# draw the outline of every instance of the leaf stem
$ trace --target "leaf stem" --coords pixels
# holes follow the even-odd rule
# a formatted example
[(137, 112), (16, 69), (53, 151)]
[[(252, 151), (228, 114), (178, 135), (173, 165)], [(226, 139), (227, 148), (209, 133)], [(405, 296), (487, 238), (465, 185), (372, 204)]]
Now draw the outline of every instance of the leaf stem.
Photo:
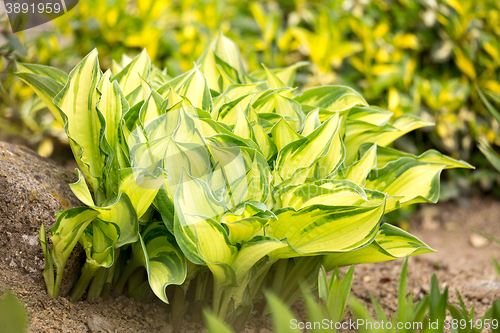
[(87, 289), (92, 279), (98, 270), (101, 266), (93, 264), (86, 262), (82, 269), (81, 274), (71, 292), (70, 296), (73, 302), (75, 302), (79, 300)]

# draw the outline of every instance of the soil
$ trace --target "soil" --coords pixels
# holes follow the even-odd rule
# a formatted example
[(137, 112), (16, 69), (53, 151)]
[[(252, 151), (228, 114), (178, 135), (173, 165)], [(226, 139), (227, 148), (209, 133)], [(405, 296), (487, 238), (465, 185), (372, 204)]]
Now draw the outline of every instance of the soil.
[[(474, 306), (478, 315), (482, 316), (495, 300), (500, 299), (500, 283), (491, 261), (492, 255), (500, 259), (500, 245), (480, 238), (471, 242), (471, 235), (476, 235), (470, 228), (475, 227), (500, 237), (500, 201), (493, 198), (477, 197), (467, 201), (442, 203), (434, 206), (426, 205), (415, 214), (410, 222), (411, 232), (439, 252), (410, 258), (408, 272), (408, 290), (413, 292), (417, 300), (429, 291), (429, 284), (432, 274), (436, 274), (442, 287), (449, 286), (451, 302), (458, 303), (454, 290), (458, 290), (469, 309)], [(139, 303), (125, 296), (112, 296), (107, 300), (82, 301), (74, 303), (64, 296), (54, 299), (47, 295), (41, 276), (41, 268), (37, 274), (27, 270), (22, 270), (4, 261), (0, 261), (0, 291), (10, 287), (25, 305), (30, 315), (30, 332), (172, 332), (165, 305), (159, 301), (148, 304)], [(369, 295), (374, 294), (390, 317), (397, 308), (397, 285), (403, 259), (390, 262), (360, 265), (355, 270), (352, 294), (365, 303), (369, 303)], [(248, 333), (268, 333), (273, 331), (272, 322), (268, 317), (251, 318), (244, 331)], [(200, 324), (191, 322), (186, 318), (182, 328), (183, 333), (205, 331)], [(303, 304), (299, 301), (292, 307), (300, 318), (304, 318)], [(2, 251), (9, 250), (4, 247)]]

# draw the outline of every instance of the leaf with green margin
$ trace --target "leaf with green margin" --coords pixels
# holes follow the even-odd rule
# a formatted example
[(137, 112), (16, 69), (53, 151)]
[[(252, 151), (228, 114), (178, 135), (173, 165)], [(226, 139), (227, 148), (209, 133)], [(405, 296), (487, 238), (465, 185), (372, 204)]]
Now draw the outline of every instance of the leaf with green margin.
[(221, 32), (214, 40), (214, 51), (217, 56), (230, 66), (235, 69), (238, 73), (239, 78), (242, 83), (247, 83), (247, 76), (246, 71), (244, 67), (241, 55), (238, 48), (237, 44), (228, 38)]
[[(297, 62), (289, 66), (281, 68), (272, 68), (268, 70), (272, 73), (282, 82), (288, 87), (294, 87), (296, 72), (298, 68), (308, 65), (310, 63), (303, 61)], [(264, 81), (266, 78), (266, 72), (263, 70), (258, 70), (260, 71), (250, 73), (250, 76), (254, 79), (261, 81)]]
[(322, 180), (311, 184), (285, 186), (279, 193), (279, 205), (274, 209), (289, 207), (296, 209), (304, 208), (313, 205), (344, 206), (360, 205), (360, 204), (368, 201), (367, 196), (363, 189), (353, 182), (346, 180)]
[(207, 80), (203, 74), (196, 65), (196, 67), (193, 70), (189, 71), (182, 81), (173, 87), (178, 94), (185, 97), (190, 101), (192, 105), (200, 108), (206, 111), (211, 113), (213, 109), (213, 104)]
[(166, 303), (169, 303), (165, 291), (166, 287), (173, 284), (180, 285), (185, 281), (187, 274), (187, 266), (186, 259), (182, 252), (178, 246), (174, 237), (161, 222), (150, 222), (140, 235), (140, 242), (134, 244), (133, 249), (137, 256), (143, 255), (142, 262), (147, 271), (149, 283), (156, 296)]
[[(278, 89), (287, 88), (287, 86), (273, 73), (264, 65), (263, 64), (261, 65), (264, 67), (266, 74), (267, 89)], [(290, 98), (293, 99), (294, 95), (291, 90), (285, 90), (280, 94), (284, 97)]]
[(274, 171), (275, 177), (275, 184), (278, 184), (288, 179), (297, 172), (301, 170), (309, 167), (315, 164), (322, 158), (328, 155), (332, 143), (339, 126), (339, 119), (338, 114), (326, 121), (312, 133), (305, 137), (288, 144), (279, 151), (276, 162), (276, 166)]
[(278, 149), (274, 143), (257, 121), (252, 121), (251, 123), (255, 138), (254, 141), (256, 142), (265, 158), (269, 161), (278, 153)]
[(95, 211), (99, 212), (98, 218), (105, 222), (115, 224), (119, 229), (119, 237), (117, 241), (114, 245), (116, 249), (126, 244), (137, 242), (138, 238), (139, 228), (137, 215), (133, 205), (127, 194), (121, 193), (108, 201), (104, 207), (92, 207)]
[(83, 232), (87, 227), (100, 213), (92, 208), (84, 207), (78, 207), (62, 211), (56, 214), (57, 219), (55, 225), (50, 230), (52, 234), (51, 240), (53, 244), (53, 246), (51, 250), (54, 263), (56, 267), (62, 270), (64, 267), (69, 256)]
[(383, 168), (372, 170), (367, 178), (365, 188), (375, 190), (386, 193), (390, 196), (405, 196), (399, 201), (404, 205), (420, 202), (427, 202), (436, 203), (439, 197), (439, 192), (440, 188), (439, 179), (441, 172), (447, 165), (438, 163), (426, 162), (422, 162), (417, 159), (410, 157), (404, 157), (389, 163)]
[(305, 120), (305, 116), (301, 108), (301, 105), (287, 96), (286, 90), (269, 90), (268, 93), (265, 93), (257, 98), (255, 100), (251, 105), (258, 114), (267, 113), (279, 115), (285, 119), (295, 131), (299, 132), (302, 128)]
[(409, 233), (390, 224), (384, 223), (380, 228), (373, 242), (362, 248), (350, 252), (342, 253), (334, 253), (324, 256), (323, 261), (324, 268), (328, 271), (336, 267), (348, 266), (354, 264), (373, 263), (387, 261), (415, 255), (436, 252), (417, 238)]
[(16, 63), (16, 75), (23, 81), (31, 87), (49, 109), (52, 113), (60, 125), (64, 126), (64, 121), (61, 115), (59, 108), (54, 104), (53, 99), (65, 85), (68, 78), (67, 74), (55, 68), (47, 66), (20, 63)]
[(156, 175), (152, 173), (147, 169), (141, 168), (126, 168), (120, 170), (120, 184), (119, 193), (125, 193), (130, 200), (133, 207), (137, 215), (137, 218), (141, 218), (146, 212), (154, 200), (160, 188), (165, 185), (166, 178), (165, 174)]
[(99, 85), (99, 89), (101, 96), (97, 106), (98, 110), (102, 113), (105, 121), (105, 129), (104, 136), (109, 148), (107, 152), (107, 158), (105, 162), (106, 168), (106, 177), (108, 185), (116, 194), (118, 190), (119, 172), (120, 167), (123, 168), (128, 166), (128, 160), (121, 148), (121, 144), (124, 140), (121, 131), (117, 130), (120, 126), (121, 117), (129, 110), (129, 105), (117, 81), (110, 82), (111, 72), (107, 71), (102, 77)]
[(359, 160), (352, 165), (344, 169), (339, 170), (336, 177), (352, 181), (361, 186), (365, 186), (366, 179), (371, 170), (377, 166), (377, 156), (378, 158), (377, 144), (373, 144), (362, 156)]
[(347, 150), (346, 159), (346, 163), (353, 163), (360, 145), (367, 143), (377, 143), (379, 147), (387, 146), (395, 140), (409, 132), (422, 127), (433, 125), (433, 124), (411, 115), (402, 115), (389, 125), (379, 126), (361, 121), (347, 121), (346, 136), (344, 142)]
[(62, 87), (66, 84), (68, 77), (66, 73), (56, 68), (48, 66), (36, 64), (31, 64), (16, 62), (16, 68), (19, 73), (30, 73), (50, 78), (59, 83)]
[(303, 129), (302, 130), (301, 134), (302, 136), (306, 136), (313, 132), (315, 129), (321, 125), (321, 122), (319, 118), (319, 108), (317, 108), (307, 114)]
[(221, 218), (220, 222), (224, 224), (228, 228), (229, 234), (229, 240), (231, 244), (241, 243), (249, 240), (256, 235), (261, 233), (265, 224), (271, 219), (276, 219), (275, 215), (270, 211), (267, 208), (263, 202), (253, 201), (246, 202), (233, 212), (226, 212)]
[(213, 99), (214, 107), (214, 112), (218, 112), (221, 106), (242, 96), (259, 92), (259, 89), (257, 88), (258, 84), (230, 84), (222, 94)]
[(315, 107), (320, 107), (332, 111), (341, 111), (346, 110), (358, 105), (369, 106), (362, 96), (350, 87), (338, 85), (333, 85), (329, 86), (327, 85), (308, 89), (294, 99), (300, 103)]
[(139, 118), (143, 126), (146, 127), (149, 122), (156, 118), (164, 113), (163, 106), (165, 101), (162, 96), (155, 91), (156, 90), (151, 90), (149, 96), (145, 99), (143, 104), (139, 112)]
[(287, 239), (290, 245), (286, 250), (272, 253), (272, 258), (279, 258), (294, 257), (298, 254), (309, 254), (325, 252), (349, 252), (372, 242), (376, 235), (379, 227), (379, 223), (385, 209), (385, 196), (381, 198), (374, 199), (372, 206), (339, 206), (313, 205), (297, 210), (286, 208), (275, 211), (278, 220), (269, 222), (265, 228), (267, 236), (279, 239)]
[(283, 117), (272, 127), (271, 131), (272, 139), (271, 139), (277, 148), (278, 153), (287, 145), (304, 137), (296, 133), (287, 121)]
[[(117, 80), (124, 94), (128, 99), (130, 94), (132, 94), (137, 88), (141, 86), (141, 78), (148, 78), (150, 71), (151, 61), (147, 52), (145, 48), (144, 50), (129, 63), (119, 72), (114, 75), (111, 80), (112, 81)], [(133, 105), (137, 103), (131, 103)]]
[(104, 129), (102, 116), (96, 108), (99, 97), (97, 87), (102, 75), (99, 66), (96, 49), (89, 54), (70, 72), (67, 84), (64, 87), (54, 98), (54, 103), (65, 114), (65, 130), (70, 140), (70, 144), (80, 168), (91, 185), (94, 191), (98, 190), (104, 167), (104, 155), (102, 152), (100, 144)]
[(239, 106), (245, 110), (255, 97), (259, 95), (259, 93), (249, 93), (249, 94), (241, 96), (231, 101), (220, 106), (219, 110), (216, 113), (212, 114), (212, 118), (229, 126), (231, 126), (235, 124), (237, 113)]
[(240, 203), (250, 200), (265, 202), (270, 194), (271, 172), (266, 160), (262, 154), (254, 149), (240, 146), (236, 146), (227, 143), (211, 142), (210, 148), (214, 165), (213, 171), (210, 176), (210, 183), (213, 189), (217, 190), (221, 189), (225, 189), (225, 203), (229, 209), (237, 208)]
[(239, 105), (238, 108), (235, 124), (233, 130), (234, 134), (244, 138), (250, 139), (254, 141), (255, 141), (255, 132), (254, 134), (253, 128), (244, 112), (243, 108)]
[(393, 112), (381, 109), (377, 107), (373, 106), (354, 106), (349, 112), (348, 116), (348, 120), (363, 121), (378, 126), (382, 126), (388, 123), (392, 116)]
[(174, 232), (177, 241), (187, 258), (192, 262), (198, 264), (203, 264), (207, 261), (214, 263), (230, 263), (236, 249), (228, 245), (227, 234), (220, 224), (213, 219), (223, 215), (227, 210), (223, 201), (216, 198), (207, 183), (189, 175), (184, 171), (181, 176), (174, 200), (175, 209)]
[(91, 232), (88, 227), (79, 239), (80, 244), (82, 245), (86, 253), (86, 263), (83, 270), (88, 270), (95, 274), (100, 267), (110, 268), (114, 262), (114, 247), (119, 237), (119, 227), (113, 223), (107, 223), (96, 218), (92, 223), (91, 228)]
[[(377, 163), (376, 167), (380, 169), (387, 165), (388, 162), (394, 161), (402, 157), (410, 157), (415, 158), (423, 162), (430, 162), (437, 163), (445, 165), (445, 169), (456, 168), (461, 168), (474, 169), (474, 167), (465, 161), (459, 160), (454, 159), (448, 156), (444, 155), (437, 151), (433, 149), (429, 150), (418, 156), (413, 155), (408, 153), (402, 152), (392, 148), (386, 147), (377, 147)], [(366, 154), (366, 149), (373, 146), (370, 144), (363, 144), (359, 150), (359, 154), (362, 155)]]
[(287, 247), (287, 244), (271, 237), (260, 236), (256, 236), (246, 243), (244, 243), (231, 263), (235, 271), (237, 281), (240, 281), (260, 259), (272, 252), (279, 249)]
[(72, 191), (79, 200), (86, 205), (90, 207), (95, 206), (95, 204), (94, 200), (83, 175), (79, 169), (75, 169), (76, 173), (77, 173), (78, 179), (75, 183), (70, 183), (69, 186)]

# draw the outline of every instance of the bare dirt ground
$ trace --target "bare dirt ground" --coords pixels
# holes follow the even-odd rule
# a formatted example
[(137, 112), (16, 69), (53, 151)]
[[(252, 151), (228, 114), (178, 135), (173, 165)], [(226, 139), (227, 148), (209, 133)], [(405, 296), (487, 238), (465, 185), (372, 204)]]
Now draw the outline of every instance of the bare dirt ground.
[[(408, 289), (414, 293), (418, 299), (429, 291), (429, 284), (432, 274), (436, 274), (442, 287), (448, 286), (450, 290), (450, 299), (454, 302), (458, 302), (454, 290), (459, 290), (468, 308), (475, 307), (478, 314), (482, 315), (500, 295), (500, 281), (491, 262), (492, 255), (500, 259), (500, 245), (479, 238), (471, 241), (471, 227), (477, 227), (496, 236), (500, 236), (500, 201), (492, 198), (476, 198), (470, 200), (468, 204), (452, 202), (425, 207), (415, 214), (411, 221), (411, 232), (427, 243), (439, 252), (410, 258), (408, 276)], [(124, 296), (91, 302), (83, 301), (74, 304), (64, 297), (54, 300), (47, 295), (43, 286), (27, 274), (23, 274), (8, 267), (0, 267), (0, 291), (9, 286), (18, 295), (29, 311), (31, 332), (171, 332), (172, 328), (168, 323), (165, 306), (159, 303), (142, 304)], [(386, 313), (391, 314), (397, 309), (397, 286), (402, 260), (391, 262), (356, 266), (352, 294), (369, 304), (369, 295), (373, 294), (378, 298)], [(245, 333), (272, 333), (272, 324), (270, 318), (253, 318), (247, 325)], [(201, 325), (189, 322), (189, 317), (184, 323), (182, 332), (200, 332), (204, 331)], [(298, 302), (293, 308), (299, 315), (303, 315), (302, 304)]]

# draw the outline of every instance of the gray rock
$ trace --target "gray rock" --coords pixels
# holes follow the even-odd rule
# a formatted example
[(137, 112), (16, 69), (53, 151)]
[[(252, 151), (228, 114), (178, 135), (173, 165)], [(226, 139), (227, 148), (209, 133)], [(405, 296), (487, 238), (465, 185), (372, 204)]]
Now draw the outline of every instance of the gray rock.
[[(47, 230), (55, 224), (55, 211), (83, 205), (73, 194), (67, 184), (77, 180), (76, 175), (48, 159), (41, 157), (28, 148), (0, 142), (0, 264), (3, 269), (17, 269), (31, 276), (36, 283), (45, 284), (41, 273), (46, 263), (38, 239), (39, 229), (43, 221)], [(77, 246), (67, 263), (63, 281), (60, 291), (64, 296), (70, 289), (80, 269), (84, 253), (81, 247)]]

